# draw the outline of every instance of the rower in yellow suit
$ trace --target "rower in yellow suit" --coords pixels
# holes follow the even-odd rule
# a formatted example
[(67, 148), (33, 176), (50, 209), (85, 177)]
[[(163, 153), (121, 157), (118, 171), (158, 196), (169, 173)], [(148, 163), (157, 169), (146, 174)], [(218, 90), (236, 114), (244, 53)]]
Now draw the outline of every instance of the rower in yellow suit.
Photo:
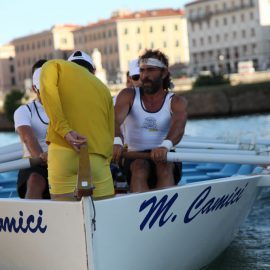
[[(50, 60), (42, 68), (40, 80), (41, 88), (40, 86), (41, 97), (45, 110), (50, 120), (46, 140), (48, 144), (48, 177), (49, 181), (51, 198), (55, 200), (70, 200), (74, 199), (74, 190), (76, 186), (79, 157), (78, 153), (80, 146), (87, 142), (92, 173), (93, 183), (95, 187), (93, 194), (94, 198), (106, 198), (114, 195), (114, 188), (110, 168), (114, 135), (114, 110), (111, 95), (108, 88), (86, 68), (76, 63), (63, 60)], [(90, 57), (82, 51), (78, 58), (83, 61), (89, 61)]]

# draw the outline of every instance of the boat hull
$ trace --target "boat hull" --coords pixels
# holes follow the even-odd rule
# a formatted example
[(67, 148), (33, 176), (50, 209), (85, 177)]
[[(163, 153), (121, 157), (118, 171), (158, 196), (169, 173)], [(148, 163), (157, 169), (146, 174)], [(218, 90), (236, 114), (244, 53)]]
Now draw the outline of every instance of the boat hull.
[[(120, 270), (165, 270), (196, 270), (204, 268), (220, 254), (230, 243), (250, 210), (259, 191), (258, 183), (260, 176), (237, 176), (223, 179), (207, 181), (150, 192), (118, 196), (111, 199), (95, 201), (93, 207), (90, 198), (86, 198), (79, 202), (56, 202), (40, 200), (36, 201), (24, 200), (0, 200), (0, 269), (11, 270), (35, 269), (52, 270), (56, 269), (105, 270), (111, 269)], [(5, 226), (5, 221), (10, 223), (13, 219), (15, 226)], [(96, 222), (94, 227), (93, 218)]]

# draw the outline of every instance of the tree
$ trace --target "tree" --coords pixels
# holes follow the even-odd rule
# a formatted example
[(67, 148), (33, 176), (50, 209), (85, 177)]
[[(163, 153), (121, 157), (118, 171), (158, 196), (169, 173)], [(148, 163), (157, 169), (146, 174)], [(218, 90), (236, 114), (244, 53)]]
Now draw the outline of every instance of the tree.
[(21, 101), (24, 95), (24, 94), (22, 91), (18, 90), (13, 90), (8, 94), (6, 95), (4, 103), (4, 111), (8, 120), (12, 122), (13, 122), (13, 115), (16, 109), (22, 104)]

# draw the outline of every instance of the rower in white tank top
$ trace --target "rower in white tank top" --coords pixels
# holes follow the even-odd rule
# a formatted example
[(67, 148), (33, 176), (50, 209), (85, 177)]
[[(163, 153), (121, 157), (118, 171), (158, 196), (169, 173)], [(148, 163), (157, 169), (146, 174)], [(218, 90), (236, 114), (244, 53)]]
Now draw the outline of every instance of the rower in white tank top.
[(170, 126), (171, 112), (171, 99), (174, 94), (169, 92), (166, 95), (163, 103), (159, 110), (155, 112), (150, 112), (145, 109), (141, 96), (140, 89), (138, 88), (134, 88), (135, 94), (133, 104), (125, 120), (126, 131), (124, 135), (125, 142), (128, 146), (128, 150), (133, 151), (138, 151), (149, 150), (156, 147), (161, 144), (167, 135)]
[[(27, 104), (23, 105), (22, 105), (15, 111), (14, 116), (15, 130), (19, 127), (24, 125), (29, 126), (32, 128), (35, 135), (44, 153), (48, 151), (48, 147), (46, 143), (46, 136), (48, 125), (49, 120), (46, 114), (42, 105), (38, 100), (35, 100)], [(23, 157), (29, 157), (31, 156), (29, 151), (24, 143), (23, 144), (24, 153)]]

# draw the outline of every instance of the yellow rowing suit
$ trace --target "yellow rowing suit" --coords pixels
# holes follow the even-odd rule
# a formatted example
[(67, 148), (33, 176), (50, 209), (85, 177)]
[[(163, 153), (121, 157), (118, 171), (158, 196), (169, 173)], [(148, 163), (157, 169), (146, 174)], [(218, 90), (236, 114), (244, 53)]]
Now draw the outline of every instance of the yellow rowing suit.
[(50, 120), (46, 140), (49, 145), (48, 154), (48, 175), (51, 194), (61, 194), (73, 192), (76, 185), (78, 164), (78, 155), (63, 137), (68, 133), (73, 130), (87, 138), (92, 174), (95, 187), (94, 192), (94, 197), (110, 196), (114, 194), (113, 181), (111, 175), (109, 166), (112, 154), (113, 141), (114, 135), (114, 110), (111, 95), (108, 88), (98, 79), (85, 68), (77, 64), (63, 60), (50, 60), (43, 65), (40, 80), (40, 89), (41, 99), (47, 114)]

